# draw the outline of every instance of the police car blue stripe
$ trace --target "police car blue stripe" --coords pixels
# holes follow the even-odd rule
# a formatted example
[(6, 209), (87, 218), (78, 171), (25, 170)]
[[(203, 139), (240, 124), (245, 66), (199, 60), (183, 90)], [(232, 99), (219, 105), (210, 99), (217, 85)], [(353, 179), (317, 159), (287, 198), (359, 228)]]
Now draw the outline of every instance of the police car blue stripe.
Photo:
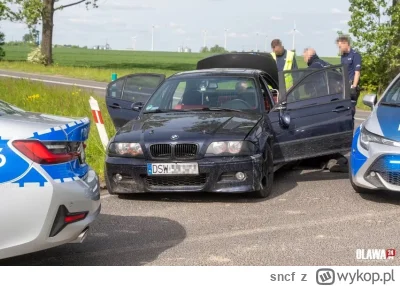
[(358, 149), (358, 142), (360, 134), (360, 127), (358, 127), (354, 135), (352, 144), (352, 148), (351, 152), (352, 152), (350, 159), (351, 169), (352, 174), (354, 177), (367, 160), (367, 157), (362, 154)]

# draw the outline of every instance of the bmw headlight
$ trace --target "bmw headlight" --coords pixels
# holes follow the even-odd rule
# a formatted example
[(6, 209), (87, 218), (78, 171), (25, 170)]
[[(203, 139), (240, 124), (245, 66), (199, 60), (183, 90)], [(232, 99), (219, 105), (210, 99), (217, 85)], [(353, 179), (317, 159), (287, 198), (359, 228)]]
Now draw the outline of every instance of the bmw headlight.
[(372, 143), (370, 142), (386, 145), (398, 147), (400, 147), (400, 142), (395, 141), (387, 139), (383, 137), (370, 132), (363, 127), (361, 130), (360, 135), (360, 144), (364, 149), (369, 150), (369, 143)]
[(108, 154), (109, 156), (130, 157), (139, 157), (143, 156), (143, 151), (140, 144), (138, 143), (111, 143), (110, 145), (109, 143)]
[(252, 143), (248, 141), (219, 141), (217, 142), (212, 142), (208, 147), (206, 154), (206, 156), (221, 156), (242, 155), (250, 155), (254, 154), (255, 149), (255, 145)]

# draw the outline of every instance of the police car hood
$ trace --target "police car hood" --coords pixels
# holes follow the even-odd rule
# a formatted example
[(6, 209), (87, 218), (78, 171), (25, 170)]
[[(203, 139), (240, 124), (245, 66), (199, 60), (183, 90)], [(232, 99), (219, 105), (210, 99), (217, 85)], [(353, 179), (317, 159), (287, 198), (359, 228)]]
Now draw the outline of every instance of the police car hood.
[(30, 112), (19, 112), (17, 113), (0, 115), (0, 138), (7, 139), (20, 139), (35, 138), (41, 140), (74, 141), (85, 141), (88, 136), (90, 122), (88, 118), (81, 118), (77, 119)]
[(400, 117), (400, 107), (388, 106), (380, 105), (374, 109), (368, 119), (364, 124), (364, 126), (368, 131), (391, 140), (400, 141), (400, 121), (396, 121), (395, 119)]

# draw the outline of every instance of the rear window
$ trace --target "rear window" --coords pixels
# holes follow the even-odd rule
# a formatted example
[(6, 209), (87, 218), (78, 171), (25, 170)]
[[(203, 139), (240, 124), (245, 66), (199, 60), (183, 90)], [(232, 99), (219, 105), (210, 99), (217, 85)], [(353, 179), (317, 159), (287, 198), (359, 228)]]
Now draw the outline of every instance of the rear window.
[(0, 116), (4, 115), (17, 114), (18, 114), (26, 112), (16, 107), (6, 103), (7, 102), (0, 101)]

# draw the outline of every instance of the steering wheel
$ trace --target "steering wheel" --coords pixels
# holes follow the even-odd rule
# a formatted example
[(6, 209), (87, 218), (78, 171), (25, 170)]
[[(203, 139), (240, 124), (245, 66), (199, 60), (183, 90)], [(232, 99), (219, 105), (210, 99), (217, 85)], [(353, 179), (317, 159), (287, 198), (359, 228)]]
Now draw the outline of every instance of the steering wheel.
[[(237, 109), (251, 109), (253, 108), (250, 104), (243, 100), (239, 99), (235, 99), (221, 105), (221, 107), (230, 107), (230, 106), (232, 102), (232, 108)], [(235, 107), (235, 103), (239, 103), (239, 107)], [(244, 106), (246, 108), (241, 108)]]

